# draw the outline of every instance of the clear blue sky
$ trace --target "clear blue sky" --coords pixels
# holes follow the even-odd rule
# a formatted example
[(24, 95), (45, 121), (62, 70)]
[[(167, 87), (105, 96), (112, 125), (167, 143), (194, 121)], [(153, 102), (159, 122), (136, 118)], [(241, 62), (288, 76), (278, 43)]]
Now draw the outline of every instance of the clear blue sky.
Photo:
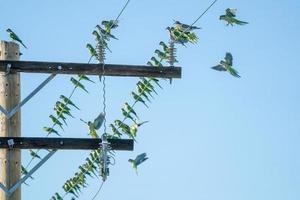
[[(300, 144), (300, 94), (299, 90), (300, 14), (300, 2), (296, 0), (283, 1), (259, 0), (248, 1), (220, 0), (198, 23), (203, 29), (198, 32), (200, 40), (197, 45), (178, 49), (178, 58), (183, 69), (183, 76), (181, 80), (175, 80), (173, 85), (164, 84), (164, 89), (147, 110), (141, 105), (138, 109), (143, 119), (151, 121), (140, 129), (135, 152), (119, 152), (116, 157), (117, 164), (111, 168), (111, 174), (98, 199), (140, 199), (149, 200), (156, 199), (239, 200), (300, 200)], [(0, 39), (9, 40), (5, 31), (9, 26), (21, 37), (29, 49), (22, 49), (23, 54), (22, 60), (64, 61), (85, 62), (90, 58), (84, 44), (94, 41), (91, 32), (95, 25), (102, 20), (115, 18), (125, 1), (69, 1), (65, 0), (45, 1), (30, 0), (26, 1), (1, 1), (0, 24)], [(120, 20), (120, 26), (114, 33), (120, 39), (111, 43), (112, 54), (107, 55), (107, 63), (145, 64), (152, 55), (161, 40), (167, 41), (166, 27), (172, 23), (174, 19), (190, 23), (210, 4), (209, 0), (192, 0), (178, 1), (164, 0), (140, 1), (132, 0), (130, 4)], [(77, 168), (84, 160), (88, 152), (78, 151), (60, 151), (35, 174), (33, 181), (27, 181), (31, 185), (22, 187), (23, 199), (48, 199), (57, 191), (61, 191), (61, 187), (65, 180), (73, 175)], [(52, 113), (53, 105), (60, 94), (70, 94), (72, 87), (68, 80), (70, 76), (59, 76), (26, 105), (22, 108), (22, 136), (43, 136), (42, 126), (50, 124), (48, 115)], [(124, 101), (130, 100), (129, 93), (133, 88), (137, 78), (108, 78), (108, 122), (121, 117), (120, 109)], [(93, 119), (101, 109), (99, 85), (89, 84), (90, 95), (86, 95), (82, 92), (77, 92), (74, 99), (82, 110), (74, 112), (77, 118)], [(234, 65), (243, 77), (237, 80), (227, 74), (213, 71), (209, 68), (218, 63), (224, 56), (226, 51), (230, 51), (234, 57)], [(238, 18), (251, 22), (246, 27), (227, 27), (217, 18), (228, 7), (238, 8)], [(64, 137), (87, 137), (87, 130), (84, 124), (77, 120), (70, 120), (65, 132)], [(24, 97), (46, 76), (22, 74), (22, 96)], [(126, 160), (142, 152), (147, 152), (150, 158), (145, 164), (141, 165), (137, 177)], [(89, 189), (82, 190), (81, 200), (90, 200), (99, 186), (101, 180), (91, 179)], [(28, 163), (28, 155), (24, 151), (23, 162)]]

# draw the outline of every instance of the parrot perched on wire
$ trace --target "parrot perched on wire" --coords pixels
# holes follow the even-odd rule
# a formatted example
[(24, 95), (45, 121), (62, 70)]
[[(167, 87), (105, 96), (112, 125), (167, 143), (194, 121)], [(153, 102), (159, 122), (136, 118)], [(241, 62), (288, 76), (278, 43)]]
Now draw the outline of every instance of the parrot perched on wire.
[(102, 44), (104, 48), (108, 49), (110, 51), (108, 52), (112, 52), (108, 46), (108, 45), (104, 38), (100, 36), (100, 34), (95, 30), (91, 33), (96, 37), (96, 41)]
[(118, 27), (118, 25), (119, 21), (117, 20), (108, 20), (110, 21), (103, 20), (101, 23), (105, 28), (106, 31), (110, 32), (111, 29), (114, 29)]
[(158, 44), (161, 45), (165, 53), (169, 53), (169, 48), (167, 44), (166, 44), (162, 41)]
[(161, 60), (169, 59), (168, 58), (168, 54), (165, 52), (159, 51), (161, 50), (156, 49), (155, 52)]
[(161, 62), (156, 59), (158, 58), (152, 57), (151, 56), (151, 61), (153, 61), (155, 65), (155, 66), (162, 67), (163, 66)]
[(233, 26), (234, 24), (241, 25), (245, 25), (249, 23), (247, 22), (238, 20), (237, 18), (236, 20), (236, 15), (237, 9), (233, 9), (228, 8), (226, 9), (226, 13), (225, 15), (221, 15), (219, 18), (221, 20), (223, 20), (227, 22), (226, 26), (230, 25)]
[(201, 28), (196, 26), (192, 26), (182, 23), (178, 21), (175, 21), (174, 23), (179, 30), (186, 32), (192, 31), (197, 29), (201, 29)]
[(111, 31), (104, 30), (101, 26), (97, 25), (96, 28), (97, 28), (99, 32), (102, 37), (108, 40), (111, 38), (118, 40), (118, 38), (117, 38), (113, 35), (109, 32)]
[(86, 47), (89, 51), (91, 58), (90, 56), (89, 63), (92, 58), (93, 57), (97, 57), (97, 53), (95, 49), (91, 44), (87, 44)]
[(170, 39), (175, 42), (184, 45), (182, 46), (187, 46), (184, 44), (189, 42), (194, 44), (197, 43), (198, 39), (198, 38), (194, 32), (184, 32), (184, 31), (177, 28), (171, 27), (169, 27), (165, 28), (169, 31)]
[(179, 30), (174, 28), (175, 27), (168, 27), (165, 29), (169, 31), (170, 39), (175, 42), (178, 43), (183, 44), (181, 45), (186, 46), (185, 43), (189, 42), (188, 41), (188, 37), (185, 35), (187, 34)]
[(9, 34), (9, 37), (14, 41), (18, 42), (24, 47), (27, 49), (27, 47), (17, 35), (9, 28), (6, 30)]
[(233, 63), (233, 59), (232, 54), (227, 52), (225, 57), (224, 59), (226, 60), (221, 60), (219, 64), (211, 68), (218, 71), (225, 71), (229, 72), (232, 76), (239, 78), (240, 78), (240, 76), (238, 72), (232, 67)]
[(135, 170), (138, 175), (137, 168), (137, 167), (148, 159), (147, 154), (145, 153), (143, 153), (139, 155), (134, 159), (130, 159), (128, 160), (132, 165), (132, 166)]
[(40, 159), (42, 158), (36, 153), (38, 152), (35, 152), (31, 149), (29, 149), (29, 152), (32, 157)]

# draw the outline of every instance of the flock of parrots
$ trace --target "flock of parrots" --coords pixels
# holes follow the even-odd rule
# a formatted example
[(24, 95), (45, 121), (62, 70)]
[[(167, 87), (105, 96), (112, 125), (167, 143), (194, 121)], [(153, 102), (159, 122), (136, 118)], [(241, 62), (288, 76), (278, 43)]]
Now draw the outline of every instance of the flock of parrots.
[[(167, 27), (171, 40), (184, 46), (186, 42), (196, 43), (197, 37), (194, 33), (190, 32), (197, 29), (201, 29), (199, 27), (187, 25), (177, 21), (174, 22), (175, 27)], [(238, 72), (233, 67), (233, 57), (231, 53), (227, 52), (224, 60), (221, 60), (218, 65), (212, 67), (213, 70), (229, 72), (233, 76), (239, 78), (240, 76)], [(229, 25), (233, 26), (234, 25), (244, 25), (248, 24), (248, 22), (237, 20), (236, 15), (237, 9), (227, 8), (225, 15), (221, 15), (218, 19), (225, 21), (227, 26)], [(139, 154), (135, 159), (129, 159), (129, 161), (137, 172), (137, 167), (142, 163), (148, 159), (146, 153)], [(104, 116), (100, 115), (92, 122), (87, 122), (88, 126), (94, 131), (100, 128), (103, 122)], [(22, 41), (9, 27), (6, 31), (8, 32), (10, 38), (14, 41), (20, 43), (23, 47), (27, 49), (27, 47)], [(108, 21), (103, 21), (105, 27), (115, 28), (111, 26), (119, 26), (113, 20)], [(165, 57), (166, 55), (159, 50), (155, 50), (159, 57)], [(167, 50), (168, 46), (164, 43), (160, 43), (163, 49)], [(110, 37), (114, 39), (118, 39), (113, 35), (109, 35), (106, 37)], [(100, 26), (98, 28), (101, 35), (103, 30)], [(94, 30), (93, 34), (97, 36), (98, 32)], [(152, 60), (154, 63), (159, 61), (154, 60), (153, 57)], [(86, 47), (91, 51), (90, 46)], [(106, 31), (104, 35), (108, 35)]]

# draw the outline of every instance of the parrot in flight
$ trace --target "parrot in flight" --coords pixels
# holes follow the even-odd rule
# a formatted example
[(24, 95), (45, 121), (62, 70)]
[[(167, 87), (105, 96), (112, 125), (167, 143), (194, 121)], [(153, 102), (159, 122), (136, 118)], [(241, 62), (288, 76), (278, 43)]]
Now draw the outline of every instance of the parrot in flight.
[(97, 135), (96, 130), (99, 130), (103, 123), (105, 119), (105, 115), (102, 111), (94, 120), (93, 122), (91, 121), (85, 122), (85, 121), (81, 119), (79, 119), (83, 122), (87, 124), (89, 128), (90, 134), (93, 138), (97, 138)]
[(138, 175), (137, 168), (138, 166), (148, 159), (147, 154), (145, 153), (143, 153), (139, 155), (134, 159), (130, 159), (128, 160), (132, 165)]
[(9, 28), (6, 30), (8, 33), (10, 38), (14, 41), (18, 42), (24, 47), (27, 49), (27, 47), (17, 35)]
[(237, 9), (233, 9), (227, 8), (226, 10), (226, 14), (224, 15), (222, 15), (218, 18), (221, 20), (223, 20), (227, 22), (227, 26), (229, 25), (233, 26), (234, 24), (241, 25), (245, 25), (249, 23), (247, 22), (238, 20), (237, 18), (236, 20), (236, 15)]
[(239, 78), (240, 78), (240, 76), (238, 72), (232, 67), (233, 63), (233, 58), (232, 54), (227, 52), (225, 57), (224, 59), (226, 60), (221, 60), (219, 64), (211, 68), (218, 71), (225, 71), (229, 72), (232, 76)]

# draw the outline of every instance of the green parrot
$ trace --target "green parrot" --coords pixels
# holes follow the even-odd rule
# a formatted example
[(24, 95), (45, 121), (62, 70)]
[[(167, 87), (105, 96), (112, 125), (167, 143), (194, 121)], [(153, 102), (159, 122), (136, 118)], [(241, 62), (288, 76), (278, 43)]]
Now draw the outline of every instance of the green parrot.
[(141, 163), (142, 163), (148, 159), (148, 158), (146, 154), (147, 153), (143, 153), (139, 155), (134, 159), (130, 159), (128, 160), (132, 165), (132, 166), (135, 170), (138, 175), (137, 168)]
[(127, 111), (123, 108), (121, 110), (124, 117), (127, 118), (131, 119), (134, 123), (135, 121), (135, 120), (131, 115), (131, 113)]
[(131, 132), (131, 130), (129, 126), (123, 122), (119, 120), (115, 120), (114, 123), (117, 127), (121, 129), (123, 133), (125, 133), (128, 137), (134, 139), (135, 141), (134, 136)]
[(102, 37), (108, 40), (111, 38), (118, 40), (118, 38), (117, 38), (109, 32), (103, 29), (101, 26), (97, 25), (96, 28), (97, 28), (99, 32)]
[(35, 152), (31, 149), (29, 149), (29, 152), (32, 157), (40, 159), (42, 158)]
[(227, 52), (225, 57), (224, 59), (226, 60), (221, 60), (219, 64), (211, 68), (218, 71), (225, 71), (229, 72), (232, 76), (239, 78), (240, 78), (240, 76), (238, 72), (232, 67), (233, 63), (233, 59), (232, 54)]
[(165, 53), (169, 53), (169, 49), (168, 45), (167, 45), (162, 41), (158, 44), (161, 45)]
[(92, 123), (91, 121), (85, 122), (84, 120), (80, 119), (80, 120), (88, 125), (90, 134), (93, 138), (97, 138), (98, 137), (96, 131), (97, 130), (99, 130), (103, 123), (105, 119), (105, 115), (102, 111), (94, 120)]
[[(21, 174), (25, 176), (29, 173), (28, 172), (22, 164), (21, 166)], [(35, 179), (31, 176), (28, 176), (32, 179)]]
[(226, 10), (226, 14), (224, 15), (222, 15), (218, 18), (221, 20), (223, 20), (227, 22), (226, 26), (230, 25), (233, 26), (235, 24), (240, 25), (244, 25), (248, 24), (248, 22), (242, 21), (239, 20), (235, 18), (236, 16), (237, 9), (233, 9), (227, 8)]
[(67, 104), (72, 106), (79, 110), (80, 110), (79, 107), (76, 106), (70, 99), (63, 95), (61, 95), (60, 98), (61, 99)]
[(173, 27), (168, 27), (165, 29), (169, 31), (170, 39), (175, 42), (181, 44), (186, 47), (185, 43), (189, 42), (188, 41), (188, 38), (186, 33), (179, 30), (180, 29), (176, 29)]
[(143, 98), (139, 95), (134, 92), (131, 92), (131, 94), (136, 102), (140, 102), (143, 103), (148, 109), (148, 106)]
[(175, 21), (174, 23), (176, 27), (177, 28), (182, 31), (185, 32), (187, 32), (192, 31), (197, 29), (201, 29), (200, 27), (187, 25), (188, 24), (184, 24), (178, 21)]
[(114, 136), (117, 136), (119, 139), (122, 135), (122, 133), (112, 124), (110, 124), (110, 126), (113, 132)]
[(118, 27), (118, 25), (119, 21), (117, 20), (111, 20), (107, 21), (105, 20), (100, 23), (105, 27), (105, 31), (106, 29), (109, 33), (111, 29), (114, 29)]
[(102, 43), (102, 44), (105, 48), (109, 50), (109, 52), (112, 52), (108, 46), (107, 42), (102, 38), (96, 30), (95, 30), (91, 33), (96, 37), (96, 41), (100, 43)]
[(14, 41), (18, 42), (24, 47), (27, 49), (27, 45), (26, 47), (25, 45), (22, 41), (12, 30), (8, 28), (6, 31), (9, 33), (10, 38)]
[(131, 106), (126, 102), (125, 101), (124, 108), (125, 109), (130, 113), (134, 114), (137, 119), (138, 119), (138, 118), (137, 114)]
[(151, 60), (154, 62), (155, 66), (162, 67), (163, 65), (162, 66), (161, 62), (158, 61), (155, 57), (151, 57)]
[(89, 60), (89, 63), (93, 57), (97, 57), (97, 53), (95, 49), (91, 44), (87, 44), (86, 47), (88, 49), (91, 56)]
[(156, 48), (155, 52), (161, 60), (163, 60), (168, 59), (168, 57), (167, 53), (161, 51), (157, 49)]
[[(51, 200), (63, 200), (63, 197), (57, 193), (55, 193), (55, 196), (52, 196)], [(73, 199), (73, 198), (72, 197), (72, 199)]]
[(151, 66), (154, 66), (154, 64), (150, 61), (149, 62), (148, 60), (147, 65)]

